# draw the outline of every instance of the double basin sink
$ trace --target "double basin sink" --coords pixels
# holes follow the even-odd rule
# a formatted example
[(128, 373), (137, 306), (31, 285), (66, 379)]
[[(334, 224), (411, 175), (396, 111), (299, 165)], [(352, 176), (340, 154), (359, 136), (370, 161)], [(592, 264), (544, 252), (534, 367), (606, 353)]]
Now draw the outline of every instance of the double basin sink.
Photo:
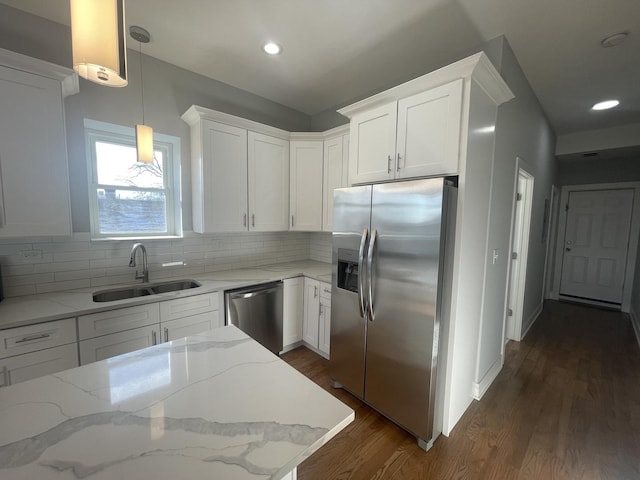
[(150, 284), (145, 284), (114, 289), (100, 291), (93, 294), (93, 302), (108, 302), (125, 299), (183, 290), (199, 287), (202, 285), (193, 280), (175, 280), (160, 283)]

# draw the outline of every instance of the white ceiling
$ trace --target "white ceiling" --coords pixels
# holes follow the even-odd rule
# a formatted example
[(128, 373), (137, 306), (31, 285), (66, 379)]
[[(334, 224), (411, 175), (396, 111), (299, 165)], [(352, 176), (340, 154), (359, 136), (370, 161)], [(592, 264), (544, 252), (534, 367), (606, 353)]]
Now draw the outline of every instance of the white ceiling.
[[(214, 0), (128, 0), (126, 7), (126, 24), (143, 26), (151, 32), (151, 43), (143, 46), (143, 53), (257, 94), (311, 115), (349, 102), (442, 65), (492, 38), (505, 34), (552, 124), (558, 134), (619, 126), (640, 121), (640, 0)], [(0, 2), (69, 25), (69, 0), (0, 0)], [(620, 46), (604, 50), (599, 43), (603, 37), (621, 31), (629, 31), (629, 39)], [(589, 107), (598, 100), (616, 97), (622, 102), (616, 110), (590, 113)], [(261, 43), (273, 39), (284, 46), (281, 56), (269, 57), (261, 52)]]

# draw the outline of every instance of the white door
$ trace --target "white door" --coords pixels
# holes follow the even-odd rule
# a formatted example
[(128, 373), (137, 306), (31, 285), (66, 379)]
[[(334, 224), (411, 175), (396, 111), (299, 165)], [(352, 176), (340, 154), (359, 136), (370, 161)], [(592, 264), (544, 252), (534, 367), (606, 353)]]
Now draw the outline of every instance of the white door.
[(166, 322), (162, 322), (162, 329), (163, 341), (170, 341), (211, 330), (212, 326), (212, 320), (217, 320), (218, 311), (214, 312), (210, 312), (202, 313)]
[(458, 162), (460, 142), (463, 79), (452, 82), (398, 101), (398, 118), (396, 178), (408, 178), (432, 175), (454, 174), (458, 172)]
[(331, 232), (333, 229), (333, 189), (344, 187), (348, 185), (346, 173), (348, 145), (348, 135), (324, 141), (323, 193), (323, 230)]
[(350, 184), (390, 180), (394, 178), (395, 170), (396, 127), (397, 117), (397, 101), (375, 108), (353, 117), (351, 121), (350, 134), (349, 179)]
[(316, 349), (318, 348), (319, 334), (319, 310), (320, 300), (319, 296), (320, 282), (316, 280), (305, 278), (304, 284), (305, 286), (304, 309), (303, 330), (303, 341)]
[(302, 331), (304, 312), (304, 277), (297, 277), (290, 279), (285, 279), (283, 287), (283, 348), (286, 348), (301, 341), (303, 335)]
[(322, 231), (322, 207), (323, 201), (322, 197), (323, 179), (323, 141), (290, 141), (290, 213), (291, 219), (290, 230), (299, 231)]
[(83, 365), (113, 357), (158, 344), (161, 340), (158, 324), (111, 334), (85, 340), (79, 341), (80, 364)]
[(530, 226), (534, 178), (523, 169), (519, 169), (516, 184), (516, 202), (514, 215), (511, 250), (509, 285), (508, 294), (508, 308), (506, 322), (506, 338), (519, 341), (522, 333), (523, 308)]
[(249, 226), (250, 231), (287, 231), (289, 227), (289, 141), (253, 132), (248, 132), (248, 176), (250, 221)]
[(15, 356), (0, 360), (0, 387), (15, 384), (24, 381), (69, 369), (78, 366), (78, 355), (76, 343), (74, 343), (25, 354)]
[(624, 284), (633, 199), (634, 193), (632, 189), (570, 192), (569, 197), (560, 288), (560, 295), (617, 304), (621, 304)]
[(203, 139), (202, 178), (198, 180), (198, 172), (193, 172), (195, 180), (202, 182), (201, 187), (196, 189), (203, 198), (194, 200), (194, 230), (199, 233), (226, 232), (234, 232), (247, 231), (248, 227), (247, 206), (247, 130), (207, 120), (202, 120), (202, 131)]

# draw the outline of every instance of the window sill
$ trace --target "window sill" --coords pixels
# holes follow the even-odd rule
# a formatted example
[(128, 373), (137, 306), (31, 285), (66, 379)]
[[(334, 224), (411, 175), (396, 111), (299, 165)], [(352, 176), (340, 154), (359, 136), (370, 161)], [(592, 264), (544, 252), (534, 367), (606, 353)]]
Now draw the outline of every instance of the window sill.
[(111, 241), (139, 241), (162, 240), (182, 239), (185, 237), (182, 235), (166, 235), (162, 236), (147, 236), (113, 237), (92, 237), (91, 240), (92, 242)]

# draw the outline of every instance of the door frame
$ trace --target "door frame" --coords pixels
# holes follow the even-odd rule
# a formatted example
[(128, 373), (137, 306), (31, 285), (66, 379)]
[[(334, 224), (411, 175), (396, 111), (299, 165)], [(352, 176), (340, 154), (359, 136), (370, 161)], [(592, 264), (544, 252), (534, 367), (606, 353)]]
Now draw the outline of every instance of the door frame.
[(564, 251), (564, 239), (566, 232), (568, 199), (571, 192), (634, 189), (634, 197), (632, 207), (632, 213), (628, 247), (627, 264), (623, 287), (623, 297), (621, 305), (621, 311), (629, 313), (632, 289), (635, 273), (636, 258), (638, 251), (638, 237), (640, 233), (640, 182), (621, 182), (619, 183), (610, 183), (578, 185), (568, 185), (562, 187), (559, 208), (558, 226), (556, 236), (556, 246), (553, 279), (553, 289), (550, 297), (558, 301), (559, 297), (560, 283)]
[(555, 258), (555, 252), (557, 237), (557, 232), (560, 198), (559, 189), (554, 183), (551, 188), (548, 217), (548, 225), (546, 241), (544, 279), (544, 284), (542, 298), (542, 302), (548, 298), (552, 298), (553, 287), (554, 283), (553, 269)]
[[(516, 157), (511, 229), (509, 244), (507, 273), (508, 277), (504, 326), (504, 342), (511, 340), (521, 341), (522, 335), (522, 329), (524, 309), (524, 299), (526, 287), (526, 278), (529, 246), (530, 242), (530, 231), (535, 177), (530, 173), (531, 169), (520, 157)], [(525, 181), (527, 186), (526, 191), (522, 193), (521, 204), (523, 209), (522, 214), (522, 229), (520, 233), (521, 242), (521, 248), (518, 254), (519, 266), (516, 281), (515, 299), (511, 300), (512, 283), (512, 253), (515, 247), (514, 243), (516, 235), (516, 211), (518, 207), (517, 195), (519, 182), (521, 174), (525, 177)], [(511, 304), (514, 308), (511, 316), (507, 315)], [(513, 331), (511, 336), (507, 333), (511, 330)]]

